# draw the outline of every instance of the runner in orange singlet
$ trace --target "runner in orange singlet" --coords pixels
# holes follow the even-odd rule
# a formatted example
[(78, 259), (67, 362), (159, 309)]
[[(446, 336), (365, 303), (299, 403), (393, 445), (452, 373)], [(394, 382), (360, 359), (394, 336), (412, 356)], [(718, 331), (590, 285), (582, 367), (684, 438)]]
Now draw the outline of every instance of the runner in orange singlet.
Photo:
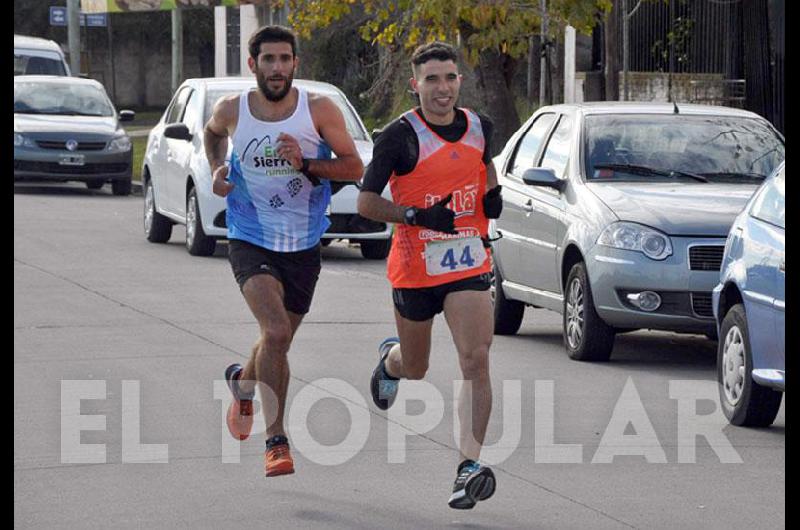
[[(433, 317), (443, 311), (455, 343), (465, 384), (459, 397), (460, 443), (461, 460), (449, 504), (452, 508), (467, 509), (494, 494), (496, 480), (492, 470), (478, 462), (492, 405), (488, 355), (493, 333), (492, 303), (489, 295), (491, 259), (487, 246), (488, 218), (499, 217), (502, 202), (488, 144), (492, 123), (469, 109), (455, 108), (461, 81), (454, 47), (437, 41), (417, 48), (413, 54), (411, 87), (419, 95), (420, 105), (386, 126), (376, 140), (371, 164), (367, 168), (358, 202), (359, 213), (368, 219), (396, 223), (387, 269), (392, 288), (398, 334), (379, 345), (379, 361), (371, 380), (371, 393), (376, 406), (385, 411), (394, 403), (400, 378), (423, 379), (428, 367)], [(394, 203), (380, 196), (388, 182)]]

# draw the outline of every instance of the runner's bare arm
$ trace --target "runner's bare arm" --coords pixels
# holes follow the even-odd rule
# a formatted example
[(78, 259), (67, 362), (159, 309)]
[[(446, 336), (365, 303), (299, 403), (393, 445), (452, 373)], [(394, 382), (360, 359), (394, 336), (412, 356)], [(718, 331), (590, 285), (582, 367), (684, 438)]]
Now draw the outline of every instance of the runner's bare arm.
[(310, 97), (310, 107), (313, 119), (322, 137), (338, 158), (331, 160), (310, 160), (308, 170), (313, 175), (331, 180), (344, 181), (358, 181), (363, 177), (364, 167), (353, 139), (347, 131), (343, 114), (330, 98), (322, 96)]
[(398, 205), (384, 198), (377, 193), (370, 191), (362, 190), (358, 196), (357, 205), (358, 213), (365, 218), (381, 222), (403, 223), (406, 206)]
[(204, 129), (204, 148), (212, 173), (212, 192), (218, 195), (224, 197), (233, 189), (234, 185), (227, 181), (228, 168), (225, 164), (228, 147), (228, 138), (235, 127), (238, 113), (238, 96), (229, 96), (219, 99), (213, 109), (212, 114)]

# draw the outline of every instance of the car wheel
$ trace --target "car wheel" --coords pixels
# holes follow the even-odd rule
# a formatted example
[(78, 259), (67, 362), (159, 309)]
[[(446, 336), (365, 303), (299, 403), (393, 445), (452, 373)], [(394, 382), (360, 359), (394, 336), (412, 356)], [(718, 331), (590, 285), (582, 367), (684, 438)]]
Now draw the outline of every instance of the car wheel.
[(147, 240), (154, 243), (162, 243), (166, 242), (170, 239), (172, 231), (172, 222), (166, 217), (159, 213), (156, 208), (152, 181), (148, 180), (145, 186), (144, 203), (144, 230)]
[(202, 226), (200, 210), (198, 202), (196, 189), (192, 187), (187, 198), (186, 213), (186, 248), (191, 255), (198, 256), (208, 256), (213, 255), (216, 247), (216, 240), (206, 235)]
[(391, 238), (383, 240), (360, 240), (360, 250), (362, 255), (365, 259), (378, 260), (384, 259), (389, 255), (391, 244)]
[(781, 392), (760, 385), (753, 380), (751, 374), (753, 367), (745, 310), (743, 304), (736, 304), (726, 314), (722, 324), (717, 359), (717, 374), (720, 390), (720, 401), (724, 413), (732, 425), (745, 426), (765, 427), (772, 424), (779, 410), (782, 398)]
[(120, 196), (126, 196), (130, 194), (132, 189), (132, 183), (130, 177), (123, 180), (112, 180), (112, 191), (113, 195)]
[(563, 329), (565, 345), (570, 359), (582, 361), (607, 361), (610, 357), (614, 345), (615, 333), (614, 329), (606, 324), (595, 311), (592, 295), (584, 263), (580, 262), (572, 267), (567, 279), (563, 310)]
[(86, 187), (91, 190), (97, 190), (101, 188), (102, 188), (105, 183), (104, 181), (88, 181), (86, 182), (85, 183)]
[(493, 284), (491, 290), (494, 307), (494, 334), (499, 335), (512, 335), (516, 334), (520, 327), (523, 318), (525, 306), (522, 302), (506, 298), (502, 289), (502, 277), (497, 267), (495, 267)]

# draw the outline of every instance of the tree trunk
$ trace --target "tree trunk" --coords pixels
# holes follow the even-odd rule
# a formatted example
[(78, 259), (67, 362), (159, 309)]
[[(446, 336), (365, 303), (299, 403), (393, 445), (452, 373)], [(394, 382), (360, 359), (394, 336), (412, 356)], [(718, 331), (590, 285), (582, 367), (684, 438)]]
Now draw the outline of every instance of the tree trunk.
[(520, 119), (514, 103), (514, 97), (510, 89), (509, 80), (513, 77), (509, 74), (513, 67), (511, 58), (494, 50), (484, 50), (479, 56), (479, 60), (476, 70), (485, 105), (484, 111), (492, 120), (494, 124), (494, 133), (491, 141), (492, 151), (490, 155), (494, 156), (500, 152), (508, 140), (520, 126)]
[(606, 14), (604, 25), (605, 39), (604, 67), (605, 81), (605, 101), (615, 101), (619, 100), (619, 82), (618, 39), (619, 31), (618, 26), (619, 0), (614, 0), (611, 11)]

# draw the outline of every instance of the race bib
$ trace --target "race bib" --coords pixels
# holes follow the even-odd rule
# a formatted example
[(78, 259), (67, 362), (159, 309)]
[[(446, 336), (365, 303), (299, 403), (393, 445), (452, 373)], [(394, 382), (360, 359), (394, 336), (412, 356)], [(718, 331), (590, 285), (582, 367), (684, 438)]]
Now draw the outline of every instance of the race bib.
[(455, 272), (459, 272), (477, 268), (482, 266), (486, 259), (487, 255), (480, 237), (468, 237), (438, 241), (431, 241), (425, 244), (425, 258), (427, 275), (434, 276)]

